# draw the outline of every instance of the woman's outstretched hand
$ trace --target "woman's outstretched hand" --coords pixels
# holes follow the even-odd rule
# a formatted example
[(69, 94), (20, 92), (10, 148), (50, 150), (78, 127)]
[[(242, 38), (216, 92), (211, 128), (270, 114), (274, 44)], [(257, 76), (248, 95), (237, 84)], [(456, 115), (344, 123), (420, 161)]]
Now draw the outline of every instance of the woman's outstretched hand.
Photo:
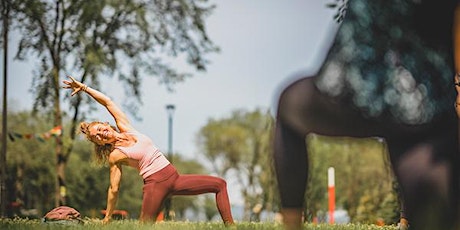
[(69, 79), (70, 77), (70, 81), (68, 80), (63, 80), (64, 85), (63, 88), (70, 89), (72, 89), (73, 90), (71, 94), (72, 97), (74, 95), (81, 91), (86, 91), (87, 87), (86, 85), (74, 79), (72, 76), (68, 75)]

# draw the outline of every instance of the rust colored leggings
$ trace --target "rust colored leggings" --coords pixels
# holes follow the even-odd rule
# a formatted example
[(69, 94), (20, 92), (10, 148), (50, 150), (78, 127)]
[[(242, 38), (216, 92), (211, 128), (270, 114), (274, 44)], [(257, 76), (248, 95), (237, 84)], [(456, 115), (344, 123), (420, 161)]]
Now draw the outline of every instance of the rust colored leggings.
[(197, 195), (207, 193), (216, 193), (216, 205), (222, 219), (225, 224), (232, 224), (233, 220), (226, 185), (226, 181), (218, 177), (206, 175), (199, 175), (193, 174), (179, 175), (174, 166), (170, 165), (161, 170), (144, 179), (143, 194), (143, 201), (140, 219), (143, 221), (155, 221), (156, 216), (159, 214), (163, 201), (170, 195)]

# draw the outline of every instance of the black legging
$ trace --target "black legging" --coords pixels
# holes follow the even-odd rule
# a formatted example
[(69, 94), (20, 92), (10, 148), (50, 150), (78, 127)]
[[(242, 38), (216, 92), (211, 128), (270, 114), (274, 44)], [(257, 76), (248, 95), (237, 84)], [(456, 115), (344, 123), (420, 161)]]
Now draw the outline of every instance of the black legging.
[(332, 136), (371, 137), (381, 137), (385, 139), (389, 152), (394, 172), (401, 186), (401, 192), (408, 218), (413, 229), (453, 229), (457, 215), (458, 200), (457, 202), (459, 179), (458, 173), (459, 163), (458, 159), (457, 120), (453, 106), (451, 113), (443, 114), (428, 124), (422, 125), (403, 125), (392, 122), (388, 119), (373, 120), (366, 118), (359, 112), (351, 107), (349, 103), (332, 98), (320, 92), (314, 84), (315, 77), (307, 77), (294, 82), (282, 92), (278, 106), (276, 125), (274, 158), (281, 200), (282, 208), (293, 208), (298, 209), (303, 207), (308, 173), (308, 156), (305, 138), (310, 133)]

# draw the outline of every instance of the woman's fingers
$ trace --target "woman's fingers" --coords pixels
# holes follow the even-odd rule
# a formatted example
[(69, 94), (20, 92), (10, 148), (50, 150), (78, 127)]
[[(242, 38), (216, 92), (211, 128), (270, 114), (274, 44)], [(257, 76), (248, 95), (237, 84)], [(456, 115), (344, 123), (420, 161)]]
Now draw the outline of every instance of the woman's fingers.
[(67, 74), (66, 76), (69, 78), (70, 78), (71, 81), (67, 80), (63, 80), (63, 83), (68, 84), (68, 85), (72, 83), (77, 82), (73, 77)]
[(71, 81), (67, 80), (63, 80), (63, 83), (66, 85), (62, 86), (62, 87), (66, 89), (73, 89), (71, 96), (73, 96), (79, 92), (81, 90), (77, 82), (72, 76), (68, 75), (66, 76), (71, 79), (69, 80)]
[(72, 87), (72, 85), (75, 86), (79, 86), (78, 81), (76, 81), (73, 77), (69, 76), (67, 77), (69, 77), (71, 81), (67, 80), (63, 80), (63, 83), (67, 85), (68, 88)]
[(68, 89), (73, 89), (71, 96), (75, 95), (76, 94), (80, 91), (82, 90), (82, 88), (83, 84), (79, 82), (74, 78), (68, 74), (65, 75), (71, 80), (63, 80), (63, 82), (65, 85), (61, 87)]

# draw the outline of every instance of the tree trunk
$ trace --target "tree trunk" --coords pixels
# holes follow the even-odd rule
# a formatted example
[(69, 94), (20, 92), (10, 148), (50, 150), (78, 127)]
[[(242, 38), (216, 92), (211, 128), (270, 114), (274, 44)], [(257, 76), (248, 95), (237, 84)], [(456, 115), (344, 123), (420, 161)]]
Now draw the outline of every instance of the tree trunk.
[[(65, 176), (65, 169), (67, 158), (63, 152), (63, 146), (62, 135), (56, 135), (55, 138), (56, 168), (56, 175), (55, 192), (56, 190), (55, 207), (67, 204), (65, 199), (66, 197)], [(53, 74), (52, 74), (54, 86), (54, 97), (55, 95), (54, 104), (54, 127), (58, 126), (62, 127), (62, 118), (60, 106), (59, 73), (59, 66), (58, 68), (59, 61), (57, 60), (54, 65), (53, 70)]]
[(7, 137), (7, 85), (8, 47), (8, 42), (9, 20), (9, 1), (5, 0), (2, 1), (3, 9), (3, 47), (4, 53), (3, 57), (4, 59), (3, 63), (4, 67), (3, 76), (4, 81), (3, 88), (3, 92), (2, 131), (2, 148), (0, 156), (0, 216), (4, 217), (6, 213), (7, 201), (6, 176), (7, 166), (6, 160), (7, 140), (6, 135)]

